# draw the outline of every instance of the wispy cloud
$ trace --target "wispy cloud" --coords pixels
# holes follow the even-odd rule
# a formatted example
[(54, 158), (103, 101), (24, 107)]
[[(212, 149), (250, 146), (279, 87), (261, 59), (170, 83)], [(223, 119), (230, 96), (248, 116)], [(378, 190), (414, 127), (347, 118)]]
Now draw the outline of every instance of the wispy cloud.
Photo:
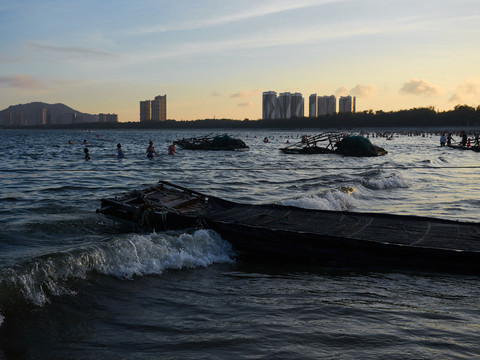
[(254, 90), (246, 90), (236, 93), (230, 95), (230, 98), (246, 98), (254, 96), (257, 96), (260, 92), (259, 88)]
[(46, 89), (46, 86), (40, 81), (30, 76), (21, 74), (18, 74), (10, 76), (0, 77), (0, 86), (24, 89), (32, 89), (36, 90), (41, 89)]
[(172, 31), (195, 30), (208, 27), (243, 21), (251, 19), (294, 10), (311, 7), (324, 5), (329, 3), (340, 2), (344, 0), (297, 0), (294, 2), (287, 0), (279, 1), (264, 3), (259, 3), (242, 11), (235, 11), (227, 15), (192, 21), (169, 26), (163, 26), (165, 25), (144, 27), (131, 31), (131, 34), (140, 35)]
[(40, 52), (59, 53), (69, 55), (84, 56), (88, 56), (98, 58), (109, 58), (116, 57), (119, 55), (102, 50), (92, 48), (78, 47), (58, 46), (42, 44), (34, 42), (27, 42), (27, 45), (35, 50)]
[(285, 27), (277, 31), (251, 34), (235, 38), (231, 37), (214, 41), (201, 41), (183, 43), (159, 50), (151, 50), (147, 53), (136, 52), (133, 56), (136, 62), (140, 59), (148, 61), (201, 54), (213, 54), (225, 51), (277, 47), (293, 45), (326, 43), (340, 39), (365, 37), (378, 34), (382, 34), (415, 33), (431, 26), (434, 21), (429, 18), (422, 18), (414, 16), (391, 20), (379, 20), (366, 23), (360, 19), (355, 22), (328, 24), (318, 24), (294, 28)]
[(437, 86), (428, 82), (428, 81), (421, 79), (412, 79), (402, 85), (404, 86), (400, 89), (400, 93), (408, 95), (422, 95), (427, 96), (438, 95), (442, 93), (442, 89)]
[(243, 102), (236, 105), (239, 107), (249, 107), (253, 106), (253, 102), (249, 101), (247, 102)]

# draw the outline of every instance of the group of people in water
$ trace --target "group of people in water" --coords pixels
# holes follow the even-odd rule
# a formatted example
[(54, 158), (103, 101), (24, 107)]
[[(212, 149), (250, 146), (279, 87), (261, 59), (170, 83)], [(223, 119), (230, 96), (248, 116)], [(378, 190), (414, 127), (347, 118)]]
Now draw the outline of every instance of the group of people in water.
[[(150, 159), (154, 157), (157, 153), (155, 150), (152, 139), (151, 141), (150, 139), (148, 146), (146, 150), (146, 156)], [(122, 147), (120, 143), (118, 143), (117, 146), (117, 159), (125, 159), (126, 157), (123, 151)], [(176, 154), (175, 144), (173, 142), (168, 148), (168, 155), (172, 155)], [(89, 150), (86, 146), (84, 149), (84, 159), (88, 161), (88, 160), (92, 160), (90, 155)], [(85, 139), (83, 145), (86, 145), (87, 143)], [(70, 145), (74, 143), (69, 141)]]
[[(479, 135), (480, 134), (476, 133), (474, 138), (473, 139), (469, 138), (467, 132), (463, 131), (462, 131), (460, 135), (461, 135), (461, 139), (459, 143), (461, 145), (464, 147), (476, 146), (480, 146), (479, 139)], [(440, 137), (440, 146), (446, 146), (444, 145), (451, 146), (453, 141), (457, 142), (453, 139), (451, 132), (446, 137), (444, 132)], [(473, 146), (472, 144), (472, 140), (474, 141)]]

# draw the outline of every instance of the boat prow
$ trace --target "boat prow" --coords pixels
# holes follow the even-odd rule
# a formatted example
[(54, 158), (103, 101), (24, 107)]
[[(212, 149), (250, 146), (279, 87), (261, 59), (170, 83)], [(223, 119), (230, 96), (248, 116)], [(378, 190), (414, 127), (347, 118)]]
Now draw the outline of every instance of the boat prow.
[(255, 205), (238, 203), (211, 196), (161, 180), (159, 184), (140, 191), (134, 191), (117, 198), (101, 200), (101, 208), (97, 211), (112, 219), (131, 224), (137, 228), (163, 230), (202, 227), (214, 230), (237, 249), (245, 254), (267, 258), (308, 259), (324, 262), (368, 266), (380, 265), (391, 266), (417, 266), (438, 270), (466, 270), (480, 273), (480, 224), (423, 217), (372, 213), (358, 213), (339, 211), (313, 210), (275, 204)]

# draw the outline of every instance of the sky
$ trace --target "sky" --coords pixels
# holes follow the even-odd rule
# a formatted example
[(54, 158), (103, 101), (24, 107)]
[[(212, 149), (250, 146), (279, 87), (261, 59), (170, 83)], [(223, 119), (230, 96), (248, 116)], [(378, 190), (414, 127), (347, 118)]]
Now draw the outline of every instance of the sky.
[(32, 102), (63, 103), (79, 111), (93, 114), (117, 113), (120, 121), (139, 121), (139, 101), (167, 94), (167, 119), (192, 120), (209, 118), (258, 119), (262, 117), (262, 92), (302, 92), (307, 116), (309, 94), (345, 96), (356, 96), (357, 111), (391, 111), (432, 106), (439, 111), (449, 110), (460, 104), (476, 107), (480, 105), (480, 0), (357, 0), (102, 0), (0, 0), (0, 111), (12, 105)]

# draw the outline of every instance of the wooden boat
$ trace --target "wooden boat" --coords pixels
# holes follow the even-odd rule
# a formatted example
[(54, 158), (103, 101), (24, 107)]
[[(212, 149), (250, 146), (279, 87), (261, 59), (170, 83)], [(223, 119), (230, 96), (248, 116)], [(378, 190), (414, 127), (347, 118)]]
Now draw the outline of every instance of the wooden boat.
[(250, 148), (240, 139), (236, 139), (232, 137), (227, 134), (213, 136), (212, 133), (202, 137), (196, 137), (179, 139), (174, 141), (174, 144), (179, 146), (183, 149), (188, 150), (223, 150), (234, 151), (247, 150)]
[(366, 157), (373, 156), (380, 156), (389, 153), (384, 149), (371, 143), (369, 139), (361, 136), (350, 136), (333, 133), (322, 133), (311, 137), (304, 136), (300, 142), (288, 146), (280, 149), (283, 152), (289, 154), (319, 154), (334, 153), (346, 156)]
[(432, 218), (372, 213), (360, 213), (337, 211), (313, 210), (275, 204), (261, 205), (242, 204), (203, 194), (162, 180), (156, 185), (140, 191), (134, 191), (117, 198), (101, 199), (101, 208), (96, 211), (114, 220), (127, 223), (138, 229), (152, 230), (180, 229), (198, 227), (213, 229), (229, 242), (241, 253), (247, 256), (260, 256), (264, 259), (286, 258), (291, 259), (310, 259), (330, 264), (340, 264), (370, 266), (417, 266), (441, 270), (464, 270), (480, 272), (480, 223), (459, 222)]
[(465, 146), (461, 144), (449, 144), (451, 145), (447, 145), (447, 147), (455, 149), (464, 150), (471, 150), (476, 152), (480, 152), (480, 147), (479, 145)]

